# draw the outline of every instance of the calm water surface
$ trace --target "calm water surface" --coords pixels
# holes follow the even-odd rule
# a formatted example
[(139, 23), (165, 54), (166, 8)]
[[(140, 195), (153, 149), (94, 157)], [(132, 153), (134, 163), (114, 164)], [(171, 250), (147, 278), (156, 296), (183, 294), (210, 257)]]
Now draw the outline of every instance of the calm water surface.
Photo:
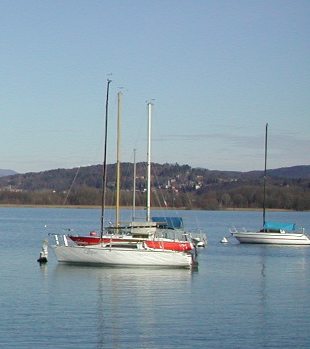
[[(199, 228), (207, 232), (209, 245), (199, 253), (199, 271), (192, 272), (185, 270), (158, 270), (67, 266), (58, 264), (51, 250), (48, 265), (41, 266), (36, 262), (44, 239), (48, 233), (72, 227), (76, 233), (85, 233), (98, 228), (100, 210), (88, 209), (0, 208), (0, 266), (0, 303), (1, 307), (0, 328), (0, 348), (73, 348), (77, 349), (100, 348), (126, 349), (131, 348), (304, 348), (310, 348), (310, 247), (297, 247), (249, 245), (241, 245), (231, 239), (226, 246), (219, 242), (233, 224), (238, 227), (256, 228), (261, 226), (261, 212), (230, 212), (188, 211), (180, 212), (187, 228)], [(280, 213), (268, 213), (268, 219), (295, 222), (310, 231), (310, 213)], [(128, 219), (131, 212), (126, 210), (121, 214)]]

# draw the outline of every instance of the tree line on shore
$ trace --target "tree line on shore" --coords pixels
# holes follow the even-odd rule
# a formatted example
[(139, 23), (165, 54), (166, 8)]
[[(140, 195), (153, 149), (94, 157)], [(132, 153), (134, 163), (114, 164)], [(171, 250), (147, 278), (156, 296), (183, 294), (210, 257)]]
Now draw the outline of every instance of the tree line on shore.
[[(258, 209), (263, 207), (263, 175), (260, 171), (247, 173), (222, 171), (211, 171), (203, 169), (193, 169), (187, 165), (153, 164), (151, 207), (159, 207), (214, 210), (225, 209)], [(79, 169), (64, 170), (64, 169), (10, 176), (0, 179), (0, 204), (27, 205), (72, 205), (101, 206), (102, 188), (101, 166), (97, 165)], [(285, 178), (274, 176), (268, 178), (266, 189), (266, 208), (274, 209), (305, 210), (310, 210), (310, 185), (309, 178), (290, 178), (288, 174)], [(120, 201), (120, 205), (129, 207), (133, 205), (133, 187), (132, 164), (129, 171), (123, 169), (122, 174)], [(135, 202), (136, 206), (144, 207), (146, 202), (146, 184), (143, 163), (137, 169)], [(115, 180), (107, 180), (106, 204), (110, 206), (115, 205)], [(115, 165), (109, 165), (108, 178), (114, 178)]]
[[(156, 207), (215, 210), (232, 208), (253, 209), (261, 208), (263, 205), (263, 196), (262, 187), (248, 185), (228, 190), (215, 190), (196, 192), (191, 191), (175, 192), (164, 190), (153, 190), (151, 203), (152, 207)], [(63, 192), (54, 192), (49, 190), (16, 192), (4, 190), (0, 192), (0, 204), (25, 205), (74, 205), (99, 206), (101, 203), (101, 193), (97, 189), (88, 187), (81, 187), (71, 191), (70, 196)], [(281, 188), (273, 186), (267, 189), (265, 202), (266, 208), (275, 209), (284, 209), (301, 211), (310, 209), (310, 192), (301, 190), (300, 188)], [(128, 207), (133, 206), (132, 197), (132, 193), (127, 190), (121, 190), (120, 198), (120, 205)], [(137, 191), (135, 204), (142, 207), (145, 206), (146, 198), (146, 192)], [(108, 188), (106, 195), (106, 204), (110, 206), (115, 206), (115, 193)]]

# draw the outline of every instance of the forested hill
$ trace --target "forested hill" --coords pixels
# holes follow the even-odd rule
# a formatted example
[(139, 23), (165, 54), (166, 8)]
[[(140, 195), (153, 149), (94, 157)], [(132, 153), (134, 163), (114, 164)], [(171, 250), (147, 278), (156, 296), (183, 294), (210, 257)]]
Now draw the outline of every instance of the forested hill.
[[(161, 197), (167, 206), (175, 206), (189, 208), (216, 209), (227, 208), (258, 208), (262, 206), (263, 171), (238, 172), (230, 171), (219, 171), (200, 168), (192, 168), (188, 165), (170, 164), (152, 164), (152, 189), (160, 194), (153, 195), (153, 206), (162, 206), (163, 203), (155, 202), (155, 198)], [(84, 167), (71, 169), (59, 169), (36, 173), (16, 174), (0, 178), (0, 203), (33, 204), (50, 204), (95, 205), (100, 203), (100, 189), (102, 185), (102, 165)], [(267, 175), (267, 207), (274, 208), (303, 210), (310, 209), (310, 165), (290, 167), (268, 170)], [(121, 163), (121, 200), (123, 205), (131, 205), (131, 201), (133, 186), (133, 163)], [(137, 200), (137, 205), (144, 205), (145, 201), (146, 175), (146, 163), (138, 163), (136, 180)], [(107, 194), (112, 205), (114, 196), (116, 165), (112, 164), (107, 167)]]
[[(273, 177), (285, 178), (298, 179), (310, 179), (310, 165), (301, 165), (299, 166), (287, 167), (275, 169), (271, 169), (267, 171), (268, 176)], [(261, 172), (263, 171), (253, 171), (246, 173), (249, 174), (254, 173), (259, 174), (263, 173)]]

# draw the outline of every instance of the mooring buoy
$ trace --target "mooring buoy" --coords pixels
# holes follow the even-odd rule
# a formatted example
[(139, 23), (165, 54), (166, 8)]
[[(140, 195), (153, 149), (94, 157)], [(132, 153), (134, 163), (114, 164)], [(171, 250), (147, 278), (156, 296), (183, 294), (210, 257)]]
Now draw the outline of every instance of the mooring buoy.
[(228, 241), (226, 237), (223, 237), (222, 241), (221, 239), (221, 243), (228, 243)]
[(40, 252), (39, 258), (37, 260), (40, 264), (44, 264), (47, 263), (48, 259), (48, 244), (47, 240), (44, 240), (42, 246), (42, 248)]

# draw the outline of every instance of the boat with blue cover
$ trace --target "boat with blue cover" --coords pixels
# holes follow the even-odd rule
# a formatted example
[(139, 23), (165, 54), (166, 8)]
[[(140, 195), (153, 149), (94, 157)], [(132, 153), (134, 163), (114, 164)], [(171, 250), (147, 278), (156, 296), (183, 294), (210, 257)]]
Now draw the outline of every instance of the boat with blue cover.
[(266, 179), (267, 149), (267, 145), (268, 123), (266, 124), (265, 139), (265, 163), (264, 176), (263, 209), (263, 228), (257, 231), (249, 231), (245, 229), (241, 230), (234, 228), (230, 229), (231, 235), (237, 239), (241, 243), (271, 244), (294, 245), (310, 245), (310, 238), (305, 232), (304, 228), (296, 229), (296, 225), (291, 223), (273, 222), (265, 220), (266, 212), (265, 204), (266, 192)]
[(310, 245), (310, 240), (309, 236), (305, 233), (304, 229), (296, 230), (295, 224), (288, 223), (270, 222), (266, 222), (262, 230), (256, 231), (251, 231), (243, 230), (239, 231), (236, 229), (231, 229), (231, 234), (241, 243), (273, 244), (292, 245)]

